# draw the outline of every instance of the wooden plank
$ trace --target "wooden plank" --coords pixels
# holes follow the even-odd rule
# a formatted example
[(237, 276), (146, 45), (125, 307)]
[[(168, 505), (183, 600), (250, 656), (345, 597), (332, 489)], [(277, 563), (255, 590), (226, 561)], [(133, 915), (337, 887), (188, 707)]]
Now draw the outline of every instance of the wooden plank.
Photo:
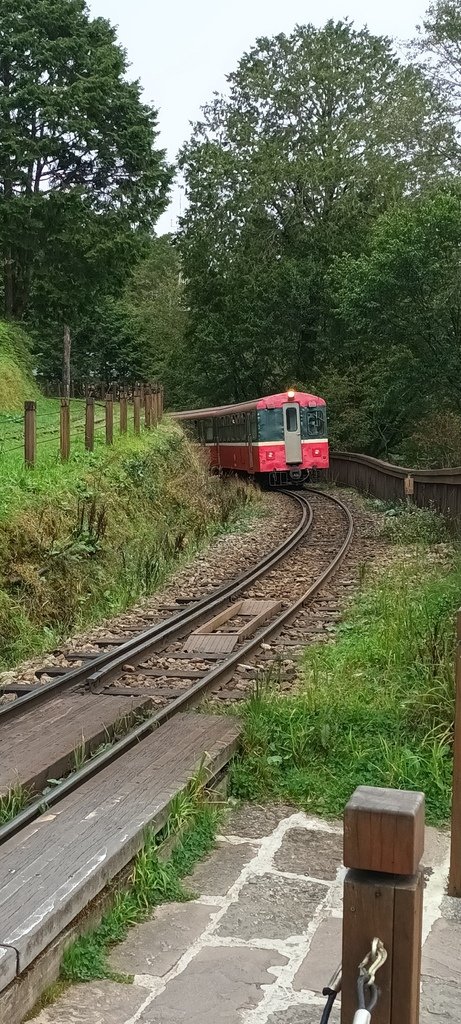
[(455, 705), (453, 755), (452, 811), (451, 826), (451, 844), (448, 889), (449, 896), (461, 898), (461, 611), (457, 612), (457, 635), (455, 669)]
[[(202, 655), (188, 652), (183, 650), (178, 652), (168, 652), (167, 657), (171, 660), (186, 660), (192, 662), (210, 662), (222, 660), (222, 655), (218, 653), (211, 653), (209, 652)], [(138, 666), (141, 672), (143, 670), (142, 666)]]
[(0, 943), (16, 948), (20, 972), (24, 971), (46, 947), (104, 887), (109, 879), (125, 867), (141, 847), (146, 827), (161, 828), (165, 821), (172, 798), (184, 788), (200, 766), (206, 752), (211, 774), (217, 774), (237, 749), (240, 724), (223, 716), (192, 715), (177, 716), (101, 772), (22, 832), (3, 845), (0, 866)]
[(392, 1011), (391, 1016), (392, 1024), (398, 1024), (401, 1020), (405, 1024), (419, 1024), (421, 960), (421, 944), (424, 879), (420, 870), (417, 875), (409, 879), (403, 880), (395, 886), (394, 909), (394, 962), (392, 976)]
[(204, 671), (190, 669), (192, 670), (156, 669), (143, 669), (142, 674), (147, 677), (164, 678), (193, 679), (203, 678), (207, 673)]
[(33, 714), (25, 709), (11, 722), (5, 721), (0, 728), (0, 795), (4, 795), (18, 782), (27, 789), (34, 787), (39, 790), (44, 786), (49, 778), (58, 778), (72, 766), (74, 751), (82, 746), (82, 736), (86, 748), (93, 750), (107, 739), (107, 732), (120, 716), (126, 716), (151, 706), (149, 695), (134, 699), (131, 707), (125, 699), (91, 694), (80, 695), (67, 693), (35, 708)]
[(350, 1024), (353, 1020), (357, 1005), (357, 988), (358, 966), (369, 951), (374, 937), (379, 937), (383, 942), (388, 954), (386, 962), (379, 972), (380, 999), (373, 1013), (373, 1024), (391, 1024), (391, 981), (393, 958), (394, 887), (390, 879), (383, 878), (378, 880), (361, 872), (348, 871), (344, 884), (342, 970), (341, 1015), (341, 1024)]
[(16, 976), (17, 968), (17, 955), (15, 949), (4, 946), (0, 946), (0, 990), (4, 989), (13, 981)]
[(232, 652), (238, 643), (238, 634), (224, 633), (218, 634), (214, 633), (208, 634), (201, 634), (193, 633), (185, 642), (184, 647), (186, 651), (208, 653), (224, 654)]
[(424, 851), (424, 824), (425, 804), (424, 793), (360, 786), (355, 791), (345, 809), (344, 822), (344, 866), (368, 871), (387, 872), (403, 875), (415, 875)]
[(215, 633), (223, 624), (239, 614), (239, 612), (242, 602), (238, 601), (233, 605), (225, 609), (220, 613), (209, 620), (196, 630), (194, 635)]
[(252, 618), (244, 625), (238, 629), (237, 636), (242, 639), (253, 634), (257, 629), (261, 625), (278, 612), (282, 606), (282, 602), (278, 601), (279, 602), (261, 602), (261, 603), (269, 606), (262, 610)]

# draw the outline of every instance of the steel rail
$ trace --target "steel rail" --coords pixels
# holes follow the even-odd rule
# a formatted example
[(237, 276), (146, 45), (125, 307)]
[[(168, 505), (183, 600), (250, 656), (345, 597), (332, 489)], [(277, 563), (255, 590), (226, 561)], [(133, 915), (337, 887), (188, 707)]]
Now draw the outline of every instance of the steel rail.
[(299, 503), (302, 509), (301, 519), (297, 526), (281, 544), (266, 555), (257, 563), (193, 603), (167, 619), (129, 638), (115, 649), (98, 656), (89, 664), (83, 665), (28, 694), (0, 708), (0, 722), (5, 718), (10, 720), (30, 707), (45, 702), (59, 693), (88, 684), (93, 692), (97, 692), (120, 672), (125, 664), (140, 652), (138, 661), (163, 644), (180, 637), (191, 626), (199, 624), (211, 611), (215, 611), (238, 593), (243, 587), (249, 585), (272, 568), (283, 558), (295, 548), (311, 529), (313, 516), (312, 510), (300, 493), (283, 491), (291, 498)]
[[(48, 809), (121, 756), (136, 743), (140, 741), (176, 714), (197, 705), (209, 691), (225, 683), (231, 678), (238, 663), (246, 656), (250, 655), (264, 642), (287, 625), (318, 592), (340, 566), (352, 542), (354, 527), (352, 516), (346, 505), (333, 495), (308, 489), (339, 506), (345, 515), (347, 524), (346, 535), (339, 549), (328, 565), (302, 595), (270, 624), (263, 627), (257, 634), (221, 663), (210, 670), (205, 676), (167, 706), (137, 725), (107, 750), (87, 762), (83, 767), (59, 784), (44, 797), (38, 798), (21, 811), (14, 819), (0, 827), (0, 845), (43, 812), (44, 808)], [(309, 505), (310, 513), (309, 521), (312, 522), (312, 510)]]

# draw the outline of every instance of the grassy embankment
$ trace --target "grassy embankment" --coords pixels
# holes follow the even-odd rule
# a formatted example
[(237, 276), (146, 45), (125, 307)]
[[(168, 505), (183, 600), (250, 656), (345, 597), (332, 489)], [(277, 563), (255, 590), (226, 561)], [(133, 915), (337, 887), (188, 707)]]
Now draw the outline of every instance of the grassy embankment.
[[(0, 669), (10, 667), (26, 656), (51, 648), (64, 636), (89, 623), (124, 609), (141, 596), (155, 590), (171, 569), (219, 531), (241, 528), (259, 508), (257, 492), (233, 481), (225, 482), (210, 478), (200, 452), (187, 439), (181, 430), (166, 419), (159, 429), (139, 436), (116, 437), (113, 448), (105, 447), (103, 433), (96, 433), (94, 453), (84, 452), (82, 431), (74, 435), (69, 463), (60, 463), (56, 434), (48, 444), (39, 445), (36, 469), (24, 469), (21, 444), (7, 455), (0, 450)], [(9, 410), (0, 416), (0, 439), (20, 430), (22, 401), (34, 392), (34, 385), (17, 362), (6, 404)], [(39, 412), (53, 420), (53, 430), (60, 404), (39, 398)], [(3, 350), (0, 323), (0, 369), (3, 357), (12, 368), (16, 363), (7, 345)]]
[(449, 817), (452, 761), (454, 614), (461, 601), (461, 560), (454, 546), (448, 558), (429, 557), (429, 543), (439, 539), (443, 525), (433, 513), (404, 513), (397, 517), (389, 517), (384, 530), (395, 545), (418, 540), (411, 553), (401, 551), (392, 566), (363, 581), (362, 588), (331, 644), (308, 646), (303, 659), (300, 686), (292, 696), (279, 695), (276, 682), (264, 684), (244, 708), (245, 731), (243, 756), (234, 764), (232, 782), (233, 795), (247, 799), (278, 798), (291, 801), (311, 812), (339, 816), (355, 787), (360, 784), (421, 790), (426, 793), (428, 821), (443, 824)]

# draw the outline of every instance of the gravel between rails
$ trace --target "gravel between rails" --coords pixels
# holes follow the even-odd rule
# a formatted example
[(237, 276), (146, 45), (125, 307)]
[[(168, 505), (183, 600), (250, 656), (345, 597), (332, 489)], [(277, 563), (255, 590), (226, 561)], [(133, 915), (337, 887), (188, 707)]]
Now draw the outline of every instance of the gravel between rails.
[[(0, 673), (0, 684), (5, 686), (18, 681), (36, 683), (35, 672), (45, 666), (77, 667), (83, 662), (66, 659), (66, 654), (75, 652), (99, 655), (105, 648), (94, 644), (101, 638), (124, 639), (167, 618), (172, 613), (166, 606), (174, 604), (177, 598), (196, 598), (204, 595), (258, 561), (294, 530), (301, 514), (298, 506), (286, 495), (274, 493), (261, 494), (261, 512), (246, 530), (226, 533), (216, 538), (187, 564), (174, 571), (164, 586), (129, 609), (86, 630), (63, 642), (57, 651), (28, 659), (12, 669)], [(7, 693), (0, 701), (0, 705), (15, 698)], [(44, 685), (50, 681), (50, 676), (42, 675), (39, 682)]]

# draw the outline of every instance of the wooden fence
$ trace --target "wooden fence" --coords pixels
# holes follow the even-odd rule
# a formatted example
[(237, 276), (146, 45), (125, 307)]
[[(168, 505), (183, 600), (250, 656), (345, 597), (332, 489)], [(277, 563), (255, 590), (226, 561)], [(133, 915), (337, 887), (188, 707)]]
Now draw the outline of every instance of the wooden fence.
[(37, 421), (37, 401), (25, 401), (23, 423), (17, 427), (15, 433), (0, 439), (0, 465), (2, 457), (23, 450), (25, 466), (33, 469), (37, 462), (37, 448), (40, 443), (56, 443), (62, 461), (66, 462), (70, 458), (72, 443), (81, 434), (84, 438), (84, 446), (87, 451), (94, 451), (95, 431), (103, 432), (106, 445), (113, 445), (115, 425), (121, 435), (126, 434), (130, 424), (135, 434), (140, 434), (142, 426), (147, 429), (157, 426), (163, 416), (163, 388), (144, 387), (129, 394), (121, 394), (118, 402), (114, 401), (113, 393), (108, 393), (103, 401), (98, 401), (92, 396), (87, 396), (85, 403), (78, 403), (79, 417), (77, 421), (71, 419), (72, 399), (62, 398), (55, 414), (47, 414), (45, 420)]
[(428, 470), (400, 467), (372, 457), (355, 453), (333, 452), (330, 457), (329, 480), (339, 485), (354, 488), (360, 492), (390, 502), (409, 500), (420, 507), (432, 507), (450, 519), (461, 522), (461, 468), (434, 469)]

